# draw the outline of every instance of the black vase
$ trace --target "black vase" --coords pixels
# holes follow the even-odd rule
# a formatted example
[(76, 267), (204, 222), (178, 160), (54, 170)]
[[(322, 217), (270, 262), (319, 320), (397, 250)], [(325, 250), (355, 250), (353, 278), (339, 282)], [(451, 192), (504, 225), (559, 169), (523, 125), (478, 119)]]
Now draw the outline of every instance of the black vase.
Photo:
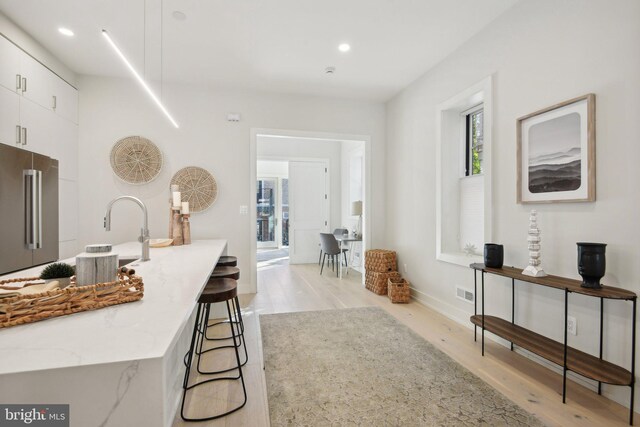
[(602, 287), (600, 283), (601, 278), (605, 275), (606, 267), (606, 259), (605, 254), (606, 248), (606, 244), (600, 243), (595, 243), (577, 242), (578, 252), (578, 273), (583, 277), (582, 287), (598, 289)]
[(503, 265), (504, 251), (503, 245), (490, 243), (486, 243), (484, 246), (484, 261), (485, 267), (492, 268), (502, 268)]

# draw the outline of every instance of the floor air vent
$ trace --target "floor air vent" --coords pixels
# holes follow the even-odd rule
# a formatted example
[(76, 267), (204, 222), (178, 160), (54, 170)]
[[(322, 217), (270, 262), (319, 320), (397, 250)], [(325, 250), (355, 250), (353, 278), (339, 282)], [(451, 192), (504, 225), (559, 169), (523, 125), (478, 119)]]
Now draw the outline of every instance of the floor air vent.
[(474, 293), (471, 291), (460, 287), (456, 287), (456, 297), (460, 299), (464, 300), (470, 303), (474, 303)]

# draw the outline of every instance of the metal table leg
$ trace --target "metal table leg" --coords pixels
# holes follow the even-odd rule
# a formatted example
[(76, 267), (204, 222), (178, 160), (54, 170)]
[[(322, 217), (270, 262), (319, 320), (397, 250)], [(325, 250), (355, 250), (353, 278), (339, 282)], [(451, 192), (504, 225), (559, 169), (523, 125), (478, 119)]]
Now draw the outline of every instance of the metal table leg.
[[(474, 315), (477, 315), (477, 271), (475, 268), (474, 271)], [(474, 324), (474, 342), (477, 342), (477, 326), (478, 325)]]
[(482, 356), (484, 356), (485, 344), (485, 321), (484, 298), (485, 294), (484, 289), (484, 279), (485, 273), (483, 270), (481, 273), (481, 280), (482, 302), (481, 306), (482, 312), (482, 332), (481, 330), (482, 336)]
[(630, 388), (631, 386), (630, 399), (630, 407), (629, 424), (633, 426), (634, 408), (634, 403), (635, 381), (635, 359), (636, 337), (636, 310), (637, 298), (633, 298), (633, 303), (632, 330), (632, 344), (631, 367), (631, 381)]
[[(515, 279), (512, 278), (512, 317), (511, 322), (513, 326), (515, 319)], [(512, 352), (514, 348), (513, 342), (512, 341), (510, 347)]]
[(565, 299), (564, 304), (565, 302), (564, 313), (564, 347), (563, 370), (563, 396), (562, 400), (563, 404), (566, 403), (566, 392), (567, 370), (567, 339), (568, 317), (568, 289), (565, 289)]
[[(603, 312), (604, 304), (603, 302), (604, 300), (601, 296), (600, 301), (600, 325), (599, 348), (599, 359), (602, 360), (603, 356)], [(598, 394), (601, 395), (602, 389), (602, 382), (598, 380)]]

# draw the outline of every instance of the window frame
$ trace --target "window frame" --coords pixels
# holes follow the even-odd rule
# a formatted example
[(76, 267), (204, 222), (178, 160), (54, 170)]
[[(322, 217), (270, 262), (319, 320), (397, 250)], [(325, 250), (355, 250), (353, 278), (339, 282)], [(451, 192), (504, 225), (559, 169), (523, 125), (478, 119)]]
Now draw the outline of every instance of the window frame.
[[(473, 262), (482, 262), (482, 254), (470, 256), (459, 250), (459, 218), (456, 211), (457, 199), (459, 192), (455, 191), (463, 180), (478, 179), (483, 181), (484, 233), (484, 242), (492, 242), (492, 162), (493, 92), (492, 75), (490, 75), (437, 105), (435, 114), (436, 124), (436, 246), (436, 260), (466, 267)], [(484, 104), (483, 174), (463, 178), (463, 149), (462, 142), (464, 135), (460, 114), (481, 103)]]
[[(483, 122), (485, 121), (484, 110), (485, 109), (484, 102), (482, 102), (460, 113), (461, 117), (461, 125), (463, 129), (461, 133), (463, 138), (462, 143), (462, 149), (464, 152), (463, 164), (461, 176), (465, 178), (484, 175), (484, 167), (481, 168), (481, 172), (477, 174), (473, 174), (472, 161), (471, 126), (471, 116), (478, 111), (483, 111)], [(484, 131), (483, 133), (483, 149), (484, 147)], [(483, 167), (484, 165), (484, 158), (483, 160)], [(484, 122), (483, 127), (484, 129)]]

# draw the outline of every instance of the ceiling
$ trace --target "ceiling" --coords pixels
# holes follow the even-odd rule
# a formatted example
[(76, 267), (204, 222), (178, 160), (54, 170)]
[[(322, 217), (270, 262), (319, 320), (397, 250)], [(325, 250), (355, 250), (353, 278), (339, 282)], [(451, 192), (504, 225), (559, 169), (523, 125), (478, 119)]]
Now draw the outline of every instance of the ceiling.
[[(0, 0), (0, 11), (29, 33), (77, 74), (130, 77), (128, 72), (115, 56), (101, 35), (101, 30), (106, 29), (135, 66), (149, 79), (209, 86), (366, 99), (385, 101), (440, 61), (519, 0), (129, 0)], [(61, 25), (75, 31), (75, 37), (64, 37), (56, 31)], [(344, 42), (351, 44), (351, 51), (342, 54), (336, 46)], [(175, 11), (182, 11), (187, 18), (179, 21), (171, 15)], [(325, 74), (325, 67), (336, 67), (335, 74)]]

